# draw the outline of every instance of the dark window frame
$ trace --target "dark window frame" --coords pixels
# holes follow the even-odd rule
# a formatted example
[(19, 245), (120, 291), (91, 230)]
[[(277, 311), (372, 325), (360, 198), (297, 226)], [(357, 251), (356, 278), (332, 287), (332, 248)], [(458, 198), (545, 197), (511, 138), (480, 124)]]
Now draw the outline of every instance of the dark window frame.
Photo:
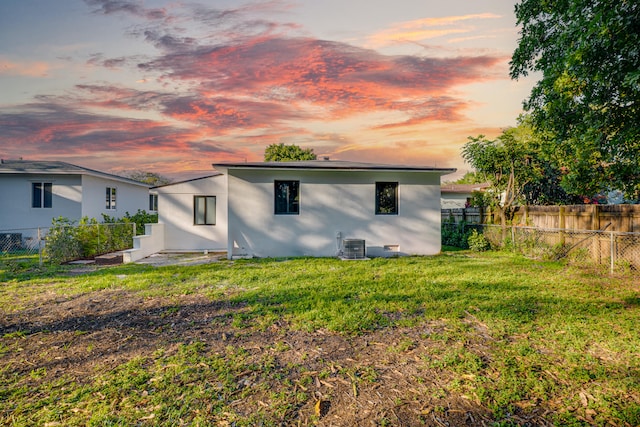
[[(398, 215), (399, 209), (399, 182), (375, 182), (375, 215)], [(390, 190), (392, 193), (388, 194)]]
[(153, 212), (157, 212), (158, 208), (158, 194), (149, 194), (149, 211)]
[[(193, 224), (196, 226), (205, 226), (216, 225), (217, 215), (217, 203), (216, 196), (206, 195), (194, 195), (193, 202)], [(213, 212), (210, 211), (211, 206), (209, 202), (213, 201)], [(203, 204), (199, 204), (199, 200), (203, 202)], [(198, 209), (202, 206), (202, 212)]]
[(52, 208), (53, 192), (53, 184), (50, 182), (32, 182), (32, 208)]
[(300, 211), (300, 180), (274, 180), (274, 215), (299, 215)]

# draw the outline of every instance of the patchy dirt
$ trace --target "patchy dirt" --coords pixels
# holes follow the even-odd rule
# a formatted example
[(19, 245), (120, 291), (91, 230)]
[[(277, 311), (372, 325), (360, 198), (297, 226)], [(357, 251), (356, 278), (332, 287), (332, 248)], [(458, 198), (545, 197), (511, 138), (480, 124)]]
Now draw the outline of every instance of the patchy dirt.
[[(282, 379), (267, 386), (268, 391), (293, 386), (310, 396), (283, 425), (354, 426), (390, 425), (397, 426), (462, 426), (491, 425), (496, 421), (488, 409), (479, 405), (473, 393), (461, 386), (460, 392), (450, 393), (451, 372), (433, 365), (428, 355), (442, 354), (453, 343), (428, 338), (444, 331), (445, 325), (437, 321), (415, 328), (390, 328), (354, 337), (349, 337), (322, 330), (311, 332), (291, 330), (282, 320), (265, 327), (234, 325), (234, 318), (246, 309), (243, 305), (209, 299), (199, 294), (165, 297), (147, 297), (121, 290), (105, 290), (81, 295), (67, 297), (45, 292), (29, 308), (11, 313), (0, 312), (0, 336), (4, 337), (5, 352), (0, 353), (2, 369), (27, 375), (32, 371), (46, 370), (46, 377), (26, 380), (54, 382), (64, 376), (79, 384), (93, 382), (98, 375), (137, 357), (151, 357), (159, 349), (174, 353), (180, 344), (203, 342), (207, 352), (223, 354), (229, 346), (245, 349), (248, 360), (261, 361), (267, 353), (273, 358), (273, 368), (282, 372)], [(256, 392), (233, 404), (235, 412), (249, 414), (259, 409), (270, 408), (269, 393)], [(546, 409), (541, 407), (510, 415), (510, 423), (520, 425), (550, 425), (545, 419)], [(477, 342), (465, 343), (482, 355), (482, 346), (490, 344), (491, 337), (483, 333), (482, 325), (476, 324)], [(215, 255), (194, 259), (194, 255), (182, 258), (182, 262), (213, 262)], [(148, 261), (160, 265), (177, 261), (163, 256)], [(249, 376), (236, 379), (249, 387), (257, 379)], [(97, 267), (79, 266), (77, 274)]]

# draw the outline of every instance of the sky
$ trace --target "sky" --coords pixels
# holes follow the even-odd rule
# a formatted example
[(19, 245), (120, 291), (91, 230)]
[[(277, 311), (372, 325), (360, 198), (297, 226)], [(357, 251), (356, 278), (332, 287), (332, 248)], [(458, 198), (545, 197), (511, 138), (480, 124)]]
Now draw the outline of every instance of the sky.
[(173, 179), (203, 176), (212, 172), (211, 163), (261, 161), (267, 145), (284, 143), (312, 149), (321, 159), (458, 168), (455, 178), (470, 169), (459, 154), (468, 137), (483, 134), (492, 139), (506, 127), (513, 126), (535, 81), (531, 78), (514, 81), (509, 78), (509, 61), (518, 39), (513, 0), (326, 0), (268, 1), (211, 0), (197, 2), (173, 0), (1, 0), (0, 5), (0, 159), (57, 160), (120, 175), (135, 171), (154, 172)]

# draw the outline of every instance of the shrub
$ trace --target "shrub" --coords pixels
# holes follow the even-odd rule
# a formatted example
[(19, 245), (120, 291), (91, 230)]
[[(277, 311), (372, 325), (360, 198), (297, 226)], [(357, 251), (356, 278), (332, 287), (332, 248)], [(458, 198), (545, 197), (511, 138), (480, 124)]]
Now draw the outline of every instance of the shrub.
[(444, 245), (456, 247), (464, 249), (468, 249), (468, 239), (470, 231), (466, 226), (465, 222), (458, 223), (452, 222), (444, 222), (442, 225), (442, 244)]
[(467, 240), (469, 249), (480, 252), (482, 251), (486, 251), (490, 249), (490, 243), (482, 233), (478, 233), (478, 230), (473, 229)]
[(64, 217), (55, 218), (47, 236), (44, 251), (44, 255), (50, 262), (58, 264), (78, 259), (88, 259), (106, 253), (131, 248), (133, 241), (133, 223), (129, 218), (117, 219), (103, 215), (104, 223), (100, 223), (94, 218), (82, 217), (78, 224)]
[(46, 240), (46, 244), (44, 250), (44, 255), (50, 262), (58, 264), (71, 260), (80, 258), (82, 251), (82, 246), (77, 234), (77, 228), (71, 220), (63, 217), (59, 217), (52, 220), (52, 226), (49, 230)]

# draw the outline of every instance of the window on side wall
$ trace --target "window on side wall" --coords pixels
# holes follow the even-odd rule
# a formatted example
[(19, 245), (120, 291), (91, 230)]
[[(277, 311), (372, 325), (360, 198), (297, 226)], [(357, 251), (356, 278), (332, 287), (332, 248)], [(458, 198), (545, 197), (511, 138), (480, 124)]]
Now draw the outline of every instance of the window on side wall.
[(158, 209), (158, 195), (156, 194), (149, 194), (149, 211), (154, 212), (156, 212)]
[(215, 225), (216, 221), (216, 196), (194, 196), (194, 225)]
[(376, 189), (375, 212), (376, 215), (398, 215), (398, 182), (376, 182)]
[(278, 215), (299, 214), (300, 199), (299, 188), (299, 181), (274, 181), (274, 213)]
[(32, 183), (32, 208), (52, 208), (52, 183), (41, 182)]
[(106, 203), (105, 208), (108, 210), (115, 210), (116, 208), (116, 188), (114, 187), (106, 187)]

